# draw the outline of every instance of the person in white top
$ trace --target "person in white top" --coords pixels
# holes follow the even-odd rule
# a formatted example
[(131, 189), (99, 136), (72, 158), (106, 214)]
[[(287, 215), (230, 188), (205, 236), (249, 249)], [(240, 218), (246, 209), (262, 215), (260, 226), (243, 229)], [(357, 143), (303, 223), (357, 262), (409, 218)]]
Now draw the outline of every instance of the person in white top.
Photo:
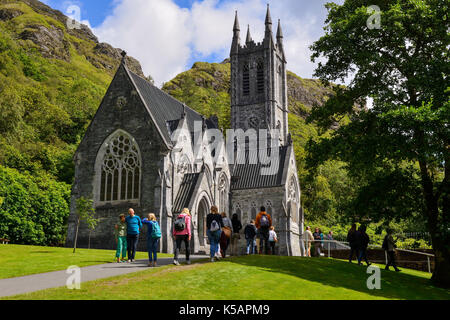
[(274, 226), (271, 226), (269, 232), (269, 243), (271, 250), (272, 255), (275, 255), (275, 245), (278, 240), (277, 237), (277, 235), (274, 229)]

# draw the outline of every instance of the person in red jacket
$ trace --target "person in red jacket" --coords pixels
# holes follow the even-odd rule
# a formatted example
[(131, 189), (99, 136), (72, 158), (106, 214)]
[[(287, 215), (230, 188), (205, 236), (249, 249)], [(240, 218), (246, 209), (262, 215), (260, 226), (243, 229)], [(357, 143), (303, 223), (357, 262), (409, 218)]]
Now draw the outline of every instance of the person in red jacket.
[(269, 232), (270, 228), (272, 225), (272, 220), (270, 215), (266, 213), (266, 211), (265, 207), (261, 207), (261, 212), (257, 215), (256, 219), (255, 224), (259, 232), (260, 240), (260, 244), (259, 253), (261, 254), (263, 251), (263, 246), (265, 249), (264, 253), (266, 254), (270, 254), (269, 241)]

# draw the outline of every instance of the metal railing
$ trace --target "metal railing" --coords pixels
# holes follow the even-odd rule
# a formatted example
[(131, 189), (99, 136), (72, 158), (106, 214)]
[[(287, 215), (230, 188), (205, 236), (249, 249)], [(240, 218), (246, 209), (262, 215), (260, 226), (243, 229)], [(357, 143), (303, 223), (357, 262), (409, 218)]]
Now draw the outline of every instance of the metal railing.
[[(334, 245), (333, 250), (346, 250), (350, 249), (349, 242), (340, 241), (334, 240), (311, 240), (301, 239), (302, 242), (304, 242), (305, 248), (306, 250), (308, 242), (309, 243), (313, 244), (318, 242), (323, 244), (327, 243), (328, 251), (328, 258), (331, 258), (331, 248), (333, 243)], [(427, 257), (428, 272), (431, 273), (431, 258), (436, 255), (424, 252), (405, 249), (396, 249), (394, 250), (405, 252), (421, 255), (423, 255)], [(382, 249), (382, 247), (378, 245), (373, 245), (369, 244), (369, 248)], [(423, 261), (399, 260), (396, 262), (425, 262)], [(385, 251), (385, 265), (388, 261), (387, 251)]]

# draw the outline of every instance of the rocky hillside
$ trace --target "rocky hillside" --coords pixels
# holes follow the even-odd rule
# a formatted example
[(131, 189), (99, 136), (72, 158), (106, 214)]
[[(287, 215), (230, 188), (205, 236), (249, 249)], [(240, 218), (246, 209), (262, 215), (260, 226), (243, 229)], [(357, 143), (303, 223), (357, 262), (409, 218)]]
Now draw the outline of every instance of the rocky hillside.
[[(206, 116), (218, 115), (220, 127), (230, 128), (230, 64), (228, 59), (220, 63), (212, 63), (198, 62), (193, 65), (191, 69), (180, 74), (170, 81), (164, 84), (163, 90), (195, 109)], [(316, 127), (311, 124), (307, 124), (305, 120), (314, 105), (322, 106), (333, 92), (333, 88), (325, 86), (318, 80), (310, 79), (303, 79), (292, 72), (288, 72), (287, 77), (288, 82), (289, 118), (290, 131), (293, 137), (299, 170), (300, 176), (306, 175), (304, 170), (305, 148), (307, 141), (312, 137), (317, 137), (318, 133)]]
[[(229, 125), (230, 99), (230, 64), (228, 59), (220, 63), (212, 63), (198, 62), (193, 65), (191, 69), (178, 75), (172, 80), (164, 84), (163, 89), (176, 98), (185, 102), (192, 107), (208, 116), (215, 114), (221, 115), (222, 124), (225, 128)], [(332, 87), (324, 86), (319, 80), (309, 79), (304, 79), (289, 71), (287, 75), (288, 85), (289, 110), (294, 115), (305, 119), (314, 105), (323, 105), (324, 103), (333, 92)]]

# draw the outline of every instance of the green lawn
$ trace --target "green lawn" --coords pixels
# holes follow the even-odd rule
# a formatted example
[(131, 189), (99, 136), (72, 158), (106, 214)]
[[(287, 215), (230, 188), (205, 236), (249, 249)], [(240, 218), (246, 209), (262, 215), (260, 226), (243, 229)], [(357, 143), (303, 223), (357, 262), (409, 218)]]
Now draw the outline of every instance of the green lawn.
[(228, 259), (214, 263), (199, 262), (189, 266), (152, 268), (136, 273), (81, 284), (81, 290), (69, 290), (65, 288), (57, 288), (9, 298), (10, 299), (107, 299), (120, 300), (135, 299), (194, 300), (239, 300), (243, 299), (258, 300), (279, 299), (283, 300), (308, 299), (450, 299), (450, 291), (431, 286), (428, 273), (405, 269), (400, 273), (382, 270), (381, 275), (382, 279), (381, 290), (369, 290), (366, 286), (367, 277), (366, 268), (338, 260), (323, 258), (312, 258), (260, 256), (251, 256)]
[[(34, 246), (10, 245), (0, 245), (0, 279), (9, 278), (33, 274), (41, 273), (66, 269), (69, 265), (76, 265), (80, 267), (111, 262), (115, 260), (115, 251), (111, 250), (81, 249), (77, 249), (75, 254), (73, 254), (73, 248), (46, 247)], [(143, 252), (138, 252), (136, 258), (139, 259), (144, 259), (148, 258), (148, 254)], [(161, 255), (161, 257), (166, 256), (174, 256), (172, 255)]]

